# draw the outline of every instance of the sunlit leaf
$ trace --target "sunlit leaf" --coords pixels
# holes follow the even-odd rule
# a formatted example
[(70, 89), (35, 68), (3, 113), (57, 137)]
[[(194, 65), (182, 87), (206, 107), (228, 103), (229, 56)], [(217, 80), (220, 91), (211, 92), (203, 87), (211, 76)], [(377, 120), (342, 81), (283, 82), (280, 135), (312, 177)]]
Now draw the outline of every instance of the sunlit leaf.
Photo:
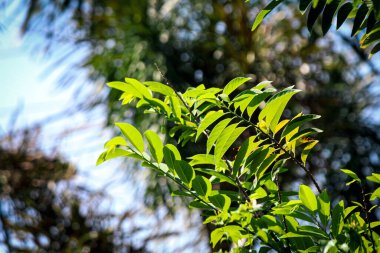
[(225, 113), (221, 110), (217, 111), (213, 111), (209, 112), (201, 122), (197, 130), (196, 139), (197, 140), (200, 135), (212, 124), (217, 120), (221, 118), (224, 114)]
[(252, 26), (252, 31), (256, 30), (256, 29), (267, 15), (276, 7), (282, 2), (284, 1), (282, 0), (272, 0), (265, 8), (258, 13), (256, 17)]
[(220, 135), (227, 126), (231, 121), (232, 120), (230, 117), (219, 122), (212, 130), (207, 140), (206, 151), (208, 154), (211, 150), (211, 149)]
[(300, 185), (299, 190), (299, 196), (301, 200), (305, 207), (312, 211), (316, 211), (318, 208), (318, 206), (317, 199), (313, 191), (308, 186), (304, 185)]
[(239, 77), (235, 78), (228, 83), (223, 90), (223, 93), (227, 95), (228, 95), (238, 88), (239, 87), (248, 81), (252, 79), (250, 78)]
[(163, 158), (163, 144), (160, 138), (155, 132), (151, 130), (147, 130), (144, 134), (149, 144), (149, 149), (153, 157), (157, 162), (157, 163), (161, 163)]
[(122, 133), (135, 148), (141, 153), (144, 151), (144, 142), (142, 136), (138, 130), (132, 125), (128, 123), (124, 123), (120, 122), (114, 124), (120, 129)]

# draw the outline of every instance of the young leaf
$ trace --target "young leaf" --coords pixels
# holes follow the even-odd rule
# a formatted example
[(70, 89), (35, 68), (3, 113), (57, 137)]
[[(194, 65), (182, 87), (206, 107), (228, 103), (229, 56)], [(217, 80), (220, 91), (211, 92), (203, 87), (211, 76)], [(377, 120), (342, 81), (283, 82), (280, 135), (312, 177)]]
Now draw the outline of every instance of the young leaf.
[(221, 110), (217, 111), (213, 111), (209, 112), (201, 122), (197, 130), (196, 139), (197, 140), (200, 135), (212, 124), (217, 120), (221, 118), (224, 114), (225, 113)]
[(155, 132), (151, 130), (147, 130), (144, 134), (149, 144), (149, 149), (153, 157), (157, 162), (157, 163), (161, 163), (163, 158), (163, 144), (160, 138)]
[(181, 160), (177, 160), (176, 162), (175, 160), (175, 170), (181, 181), (187, 185), (187, 186), (191, 187), (192, 182), (195, 177), (195, 173), (193, 168), (185, 161)]
[(192, 183), (192, 187), (199, 195), (204, 197), (207, 198), (210, 194), (212, 190), (212, 186), (210, 181), (206, 178), (198, 175), (199, 176), (196, 176)]
[(141, 153), (144, 151), (144, 142), (142, 136), (138, 130), (132, 125), (128, 123), (124, 123), (120, 122), (114, 124), (120, 129), (122, 133), (135, 148)]
[(260, 24), (265, 17), (276, 7), (284, 0), (272, 0), (264, 9), (260, 11), (256, 17), (252, 26), (252, 31), (256, 30), (256, 29)]
[(313, 212), (318, 209), (318, 205), (316, 196), (315, 195), (312, 190), (308, 186), (304, 185), (300, 185), (299, 190), (299, 196), (304, 206)]
[(235, 78), (228, 83), (223, 90), (223, 94), (229, 95), (231, 93), (236, 89), (246, 82), (252, 79), (250, 78), (239, 77)]

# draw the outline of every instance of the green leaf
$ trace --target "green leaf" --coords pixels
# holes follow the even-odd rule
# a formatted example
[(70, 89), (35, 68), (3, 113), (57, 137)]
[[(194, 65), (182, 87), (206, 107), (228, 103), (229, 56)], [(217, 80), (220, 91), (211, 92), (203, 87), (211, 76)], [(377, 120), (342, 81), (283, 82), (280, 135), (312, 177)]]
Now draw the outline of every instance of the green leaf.
[(152, 96), (150, 92), (147, 87), (137, 80), (132, 78), (125, 78), (125, 82), (132, 85), (137, 92), (141, 94), (141, 98), (152, 98)]
[(170, 105), (173, 113), (175, 117), (179, 120), (183, 119), (182, 118), (181, 109), (181, 103), (179, 98), (174, 96), (171, 96), (169, 100), (170, 100)]
[(318, 197), (318, 211), (320, 219), (323, 225), (326, 226), (328, 222), (330, 214), (330, 200), (328, 194), (326, 190), (324, 190)]
[(308, 136), (319, 133), (323, 132), (323, 131), (317, 128), (308, 128), (300, 131), (293, 135), (289, 140), (289, 142), (291, 142)]
[(207, 141), (206, 148), (207, 155), (208, 154), (213, 146), (217, 139), (230, 122), (232, 120), (230, 117), (219, 122), (212, 130)]
[(264, 9), (260, 11), (256, 17), (252, 26), (252, 31), (256, 30), (256, 29), (267, 15), (284, 0), (272, 0)]
[(129, 101), (134, 97), (143, 98), (142, 94), (137, 90), (136, 91), (135, 87), (128, 83), (126, 83), (118, 81), (113, 81), (115, 82), (111, 82), (107, 83), (108, 86), (115, 89), (125, 92), (122, 97), (125, 96), (124, 94), (128, 94), (129, 95), (129, 99), (125, 98), (124, 99)]
[(313, 7), (312, 5), (308, 14), (307, 25), (309, 31), (312, 31), (312, 29), (317, 19), (322, 12), (326, 4), (326, 0), (319, 0), (316, 6), (313, 3)]
[(157, 92), (162, 94), (166, 96), (175, 96), (175, 91), (170, 87), (164, 84), (157, 82), (152, 81), (148, 81), (143, 83), (148, 86), (151, 91)]
[(287, 233), (279, 238), (282, 238), (280, 239), (293, 238), (297, 238), (308, 237), (310, 236), (299, 233), (289, 232)]
[(132, 125), (128, 123), (127, 123), (118, 122), (114, 124), (120, 129), (122, 133), (135, 148), (141, 153), (144, 151), (144, 142), (142, 136), (138, 130)]
[(304, 14), (307, 8), (310, 4), (313, 1), (311, 0), (300, 0), (299, 5), (299, 10), (300, 10), (302, 14)]
[(216, 164), (215, 162), (214, 155), (208, 154), (198, 154), (188, 158), (191, 159), (190, 163), (188, 163), (192, 166), (199, 165), (204, 165), (206, 164), (215, 165), (217, 171), (224, 171), (229, 168), (224, 160), (219, 160)]
[(380, 187), (379, 187), (371, 194), (370, 201), (374, 201), (375, 199), (380, 198)]
[(214, 154), (215, 164), (216, 164), (222, 159), (224, 155), (227, 151), (241, 134), (248, 128), (246, 127), (235, 127), (239, 124), (232, 124), (224, 129), (224, 130), (220, 135), (216, 142), (215, 147)]
[(376, 173), (372, 173), (372, 174), (371, 176), (367, 176), (366, 179), (373, 182), (380, 184), (380, 174)]
[(215, 195), (209, 196), (209, 199), (212, 204), (216, 207), (224, 212), (228, 212), (228, 210), (230, 207), (231, 203), (231, 199), (227, 196), (224, 194), (219, 194)]
[(177, 160), (174, 162), (175, 166), (175, 170), (181, 181), (187, 185), (189, 187), (191, 187), (192, 182), (195, 177), (195, 172), (193, 168), (185, 161), (181, 160)]
[(307, 115), (302, 115), (294, 117), (286, 126), (283, 131), (281, 135), (281, 139), (283, 138), (290, 133), (295, 129), (298, 127), (299, 127), (307, 122), (311, 121), (312, 120), (319, 119), (320, 117), (320, 115), (310, 114), (305, 114)]
[(177, 160), (181, 160), (181, 156), (178, 150), (174, 145), (170, 144), (166, 144), (163, 148), (163, 153), (164, 159), (170, 170), (173, 172), (175, 171), (175, 161)]
[(362, 25), (368, 12), (368, 9), (366, 4), (364, 2), (359, 8), (355, 16), (353, 27), (351, 35), (352, 36), (356, 35), (359, 30), (360, 32), (360, 28)]
[(375, 54), (380, 51), (380, 43), (377, 44), (373, 47), (369, 56), (370, 59), (374, 54)]
[(331, 231), (334, 237), (337, 237), (340, 233), (342, 229), (343, 225), (344, 206), (344, 203), (342, 199), (334, 208), (332, 212), (332, 216)]
[(159, 99), (153, 98), (144, 97), (145, 100), (153, 107), (158, 109), (160, 113), (165, 113), (168, 118), (172, 112), (168, 105)]
[(119, 145), (120, 146), (127, 146), (126, 140), (122, 137), (120, 136), (116, 136), (118, 137), (115, 137), (105, 143), (104, 148), (110, 148), (115, 147)]
[(357, 34), (364, 21), (365, 17), (367, 16), (368, 10), (367, 6), (364, 2), (359, 8), (355, 16), (354, 23), (354, 27), (353, 25), (351, 36), (353, 36)]
[(366, 48), (371, 45), (371, 44), (376, 42), (380, 40), (380, 27), (378, 28), (377, 28), (372, 31), (364, 36), (363, 37), (361, 40), (361, 48)]
[(329, 236), (322, 230), (316, 227), (312, 226), (304, 225), (306, 226), (301, 226), (298, 228), (298, 232), (302, 234), (307, 235), (313, 237), (313, 239), (329, 239)]
[(188, 206), (190, 207), (188, 208), (194, 208), (208, 210), (212, 211), (213, 209), (212, 207), (208, 205), (203, 202), (196, 200), (191, 202), (190, 202)]
[(231, 93), (236, 89), (242, 85), (243, 84), (252, 79), (250, 78), (238, 77), (236, 78), (235, 78), (228, 83), (223, 90), (223, 94), (229, 95)]
[(225, 227), (220, 227), (222, 228), (218, 228), (212, 231), (210, 235), (210, 241), (212, 244), (214, 248), (220, 240), (221, 240), (225, 233), (224, 228)]
[(323, 35), (326, 35), (332, 24), (333, 19), (335, 15), (340, 4), (341, 0), (333, 0), (327, 4), (323, 12), (322, 21), (322, 27)]
[(337, 14), (337, 29), (336, 27), (337, 31), (340, 27), (342, 25), (349, 15), (353, 8), (353, 6), (351, 2), (346, 2), (348, 3), (343, 4), (340, 8)]
[(255, 111), (265, 99), (271, 95), (275, 90), (270, 88), (265, 90), (261, 93), (258, 94), (254, 96), (250, 103), (248, 104), (247, 109), (247, 113), (249, 117), (251, 117)]
[(147, 130), (144, 134), (149, 144), (149, 149), (153, 157), (157, 162), (157, 163), (161, 163), (163, 158), (163, 149), (164, 147), (162, 142), (159, 136), (155, 132), (151, 130)]
[(216, 177), (214, 178), (218, 178), (220, 181), (221, 182), (226, 182), (232, 185), (236, 185), (236, 184), (233, 179), (221, 173), (211, 169), (201, 168), (195, 168), (196, 171), (200, 171), (200, 172)]
[(197, 192), (197, 194), (206, 198), (209, 196), (212, 190), (212, 186), (210, 181), (206, 178), (202, 176), (197, 175), (193, 181), (192, 184), (193, 189)]
[(341, 169), (341, 171), (347, 175), (352, 178), (357, 182), (361, 183), (361, 181), (359, 177), (352, 171), (347, 169)]
[(213, 111), (209, 112), (201, 122), (197, 130), (196, 139), (197, 140), (202, 133), (212, 124), (217, 120), (221, 118), (224, 114), (225, 113), (221, 110), (217, 111)]
[(380, 20), (380, 2), (377, 0), (372, 0), (373, 6), (374, 12), (375, 10), (375, 15), (377, 20)]
[(241, 166), (242, 166), (244, 159), (246, 159), (248, 155), (252, 152), (255, 147), (254, 142), (255, 136), (251, 136), (242, 143), (244, 144), (241, 145), (239, 150), (237, 154), (233, 165), (233, 169), (232, 173), (233, 177), (236, 177), (238, 174), (240, 167)]
[(312, 149), (319, 141), (315, 140), (315, 141), (308, 142), (308, 143), (304, 148), (301, 154), (301, 161), (302, 161), (304, 165), (306, 165), (306, 161), (309, 154)]
[(298, 93), (301, 90), (295, 90), (290, 87), (285, 89), (271, 97), (266, 105), (259, 115), (259, 122), (265, 118), (266, 124), (271, 127), (270, 128), (272, 132), (274, 132), (278, 122), (288, 102), (294, 94)]
[(119, 157), (128, 157), (133, 155), (134, 154), (133, 152), (118, 148), (114, 148), (109, 151), (109, 152), (107, 151), (102, 153), (97, 160), (96, 165), (97, 166), (108, 160)]
[(299, 196), (304, 206), (313, 212), (318, 209), (318, 206), (317, 199), (311, 188), (305, 185), (300, 185), (299, 190)]

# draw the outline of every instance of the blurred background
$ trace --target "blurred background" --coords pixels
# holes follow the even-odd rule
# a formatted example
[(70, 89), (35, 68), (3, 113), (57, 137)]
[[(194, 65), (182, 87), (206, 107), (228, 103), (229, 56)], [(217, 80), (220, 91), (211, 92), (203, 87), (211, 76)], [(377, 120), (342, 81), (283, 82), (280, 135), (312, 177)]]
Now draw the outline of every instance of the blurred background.
[[(131, 77), (142, 80), (163, 81), (160, 71), (181, 91), (190, 85), (223, 86), (235, 76), (251, 76), (254, 84), (264, 80), (273, 80), (273, 85), (277, 88), (293, 85), (305, 91), (297, 95), (285, 115), (289, 117), (295, 110), (323, 115), (315, 125), (324, 130), (309, 165), (319, 182), (329, 189), (333, 199), (358, 199), (355, 187), (345, 189), (345, 178), (336, 172), (341, 168), (349, 168), (363, 177), (380, 170), (380, 75), (380, 58), (377, 54), (368, 61), (368, 53), (359, 48), (358, 38), (350, 38), (350, 23), (336, 31), (334, 27), (324, 38), (318, 23), (311, 34), (306, 27), (306, 18), (299, 13), (296, 4), (276, 9), (255, 32), (249, 31), (255, 16), (267, 1), (181, 0), (130, 0), (126, 1), (84, 0), (0, 0), (0, 251), (9, 252), (209, 252), (208, 236), (213, 227), (203, 227), (201, 213), (186, 208), (187, 199), (171, 198), (169, 182), (130, 160), (120, 160), (95, 167), (96, 158), (102, 151), (104, 142), (115, 134), (113, 122), (130, 120), (141, 129), (158, 129), (163, 121), (145, 116), (131, 107), (121, 107), (118, 101), (119, 93), (106, 87), (105, 82)], [(306, 180), (301, 170), (290, 168), (291, 176), (282, 180), (285, 188)]]

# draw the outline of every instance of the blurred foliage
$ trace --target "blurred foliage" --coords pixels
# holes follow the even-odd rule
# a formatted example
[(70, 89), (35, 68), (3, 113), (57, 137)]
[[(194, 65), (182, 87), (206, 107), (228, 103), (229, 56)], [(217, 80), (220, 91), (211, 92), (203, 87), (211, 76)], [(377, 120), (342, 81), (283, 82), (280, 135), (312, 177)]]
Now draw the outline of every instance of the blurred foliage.
[[(105, 208), (100, 208), (107, 198), (101, 193), (87, 190), (83, 187), (78, 186), (72, 181), (76, 174), (75, 169), (58, 154), (47, 154), (37, 146), (39, 133), (38, 129), (27, 129), (23, 131), (8, 134), (0, 139), (0, 248), (6, 252), (116, 252), (148, 252), (146, 241), (164, 238), (176, 233), (164, 231), (153, 234), (146, 233), (144, 228), (133, 225), (126, 226), (135, 213), (129, 209), (120, 216), (116, 216)], [(137, 233), (145, 233), (140, 239), (133, 241), (131, 235)]]
[[(336, 29), (338, 29), (348, 20), (353, 21), (351, 37), (358, 35), (360, 37), (360, 44), (361, 48), (372, 47), (369, 57), (371, 57), (375, 54), (380, 51), (380, 44), (376, 42), (380, 41), (380, 3), (376, 0), (316, 0), (299, 0), (299, 11), (302, 13), (306, 13), (307, 22), (307, 26), (310, 32), (318, 19), (321, 21), (320, 27), (323, 34), (326, 34), (335, 21), (336, 19)], [(277, 7), (278, 5), (285, 4), (283, 0), (273, 0), (258, 13), (252, 26), (252, 30), (255, 30), (269, 13)]]

